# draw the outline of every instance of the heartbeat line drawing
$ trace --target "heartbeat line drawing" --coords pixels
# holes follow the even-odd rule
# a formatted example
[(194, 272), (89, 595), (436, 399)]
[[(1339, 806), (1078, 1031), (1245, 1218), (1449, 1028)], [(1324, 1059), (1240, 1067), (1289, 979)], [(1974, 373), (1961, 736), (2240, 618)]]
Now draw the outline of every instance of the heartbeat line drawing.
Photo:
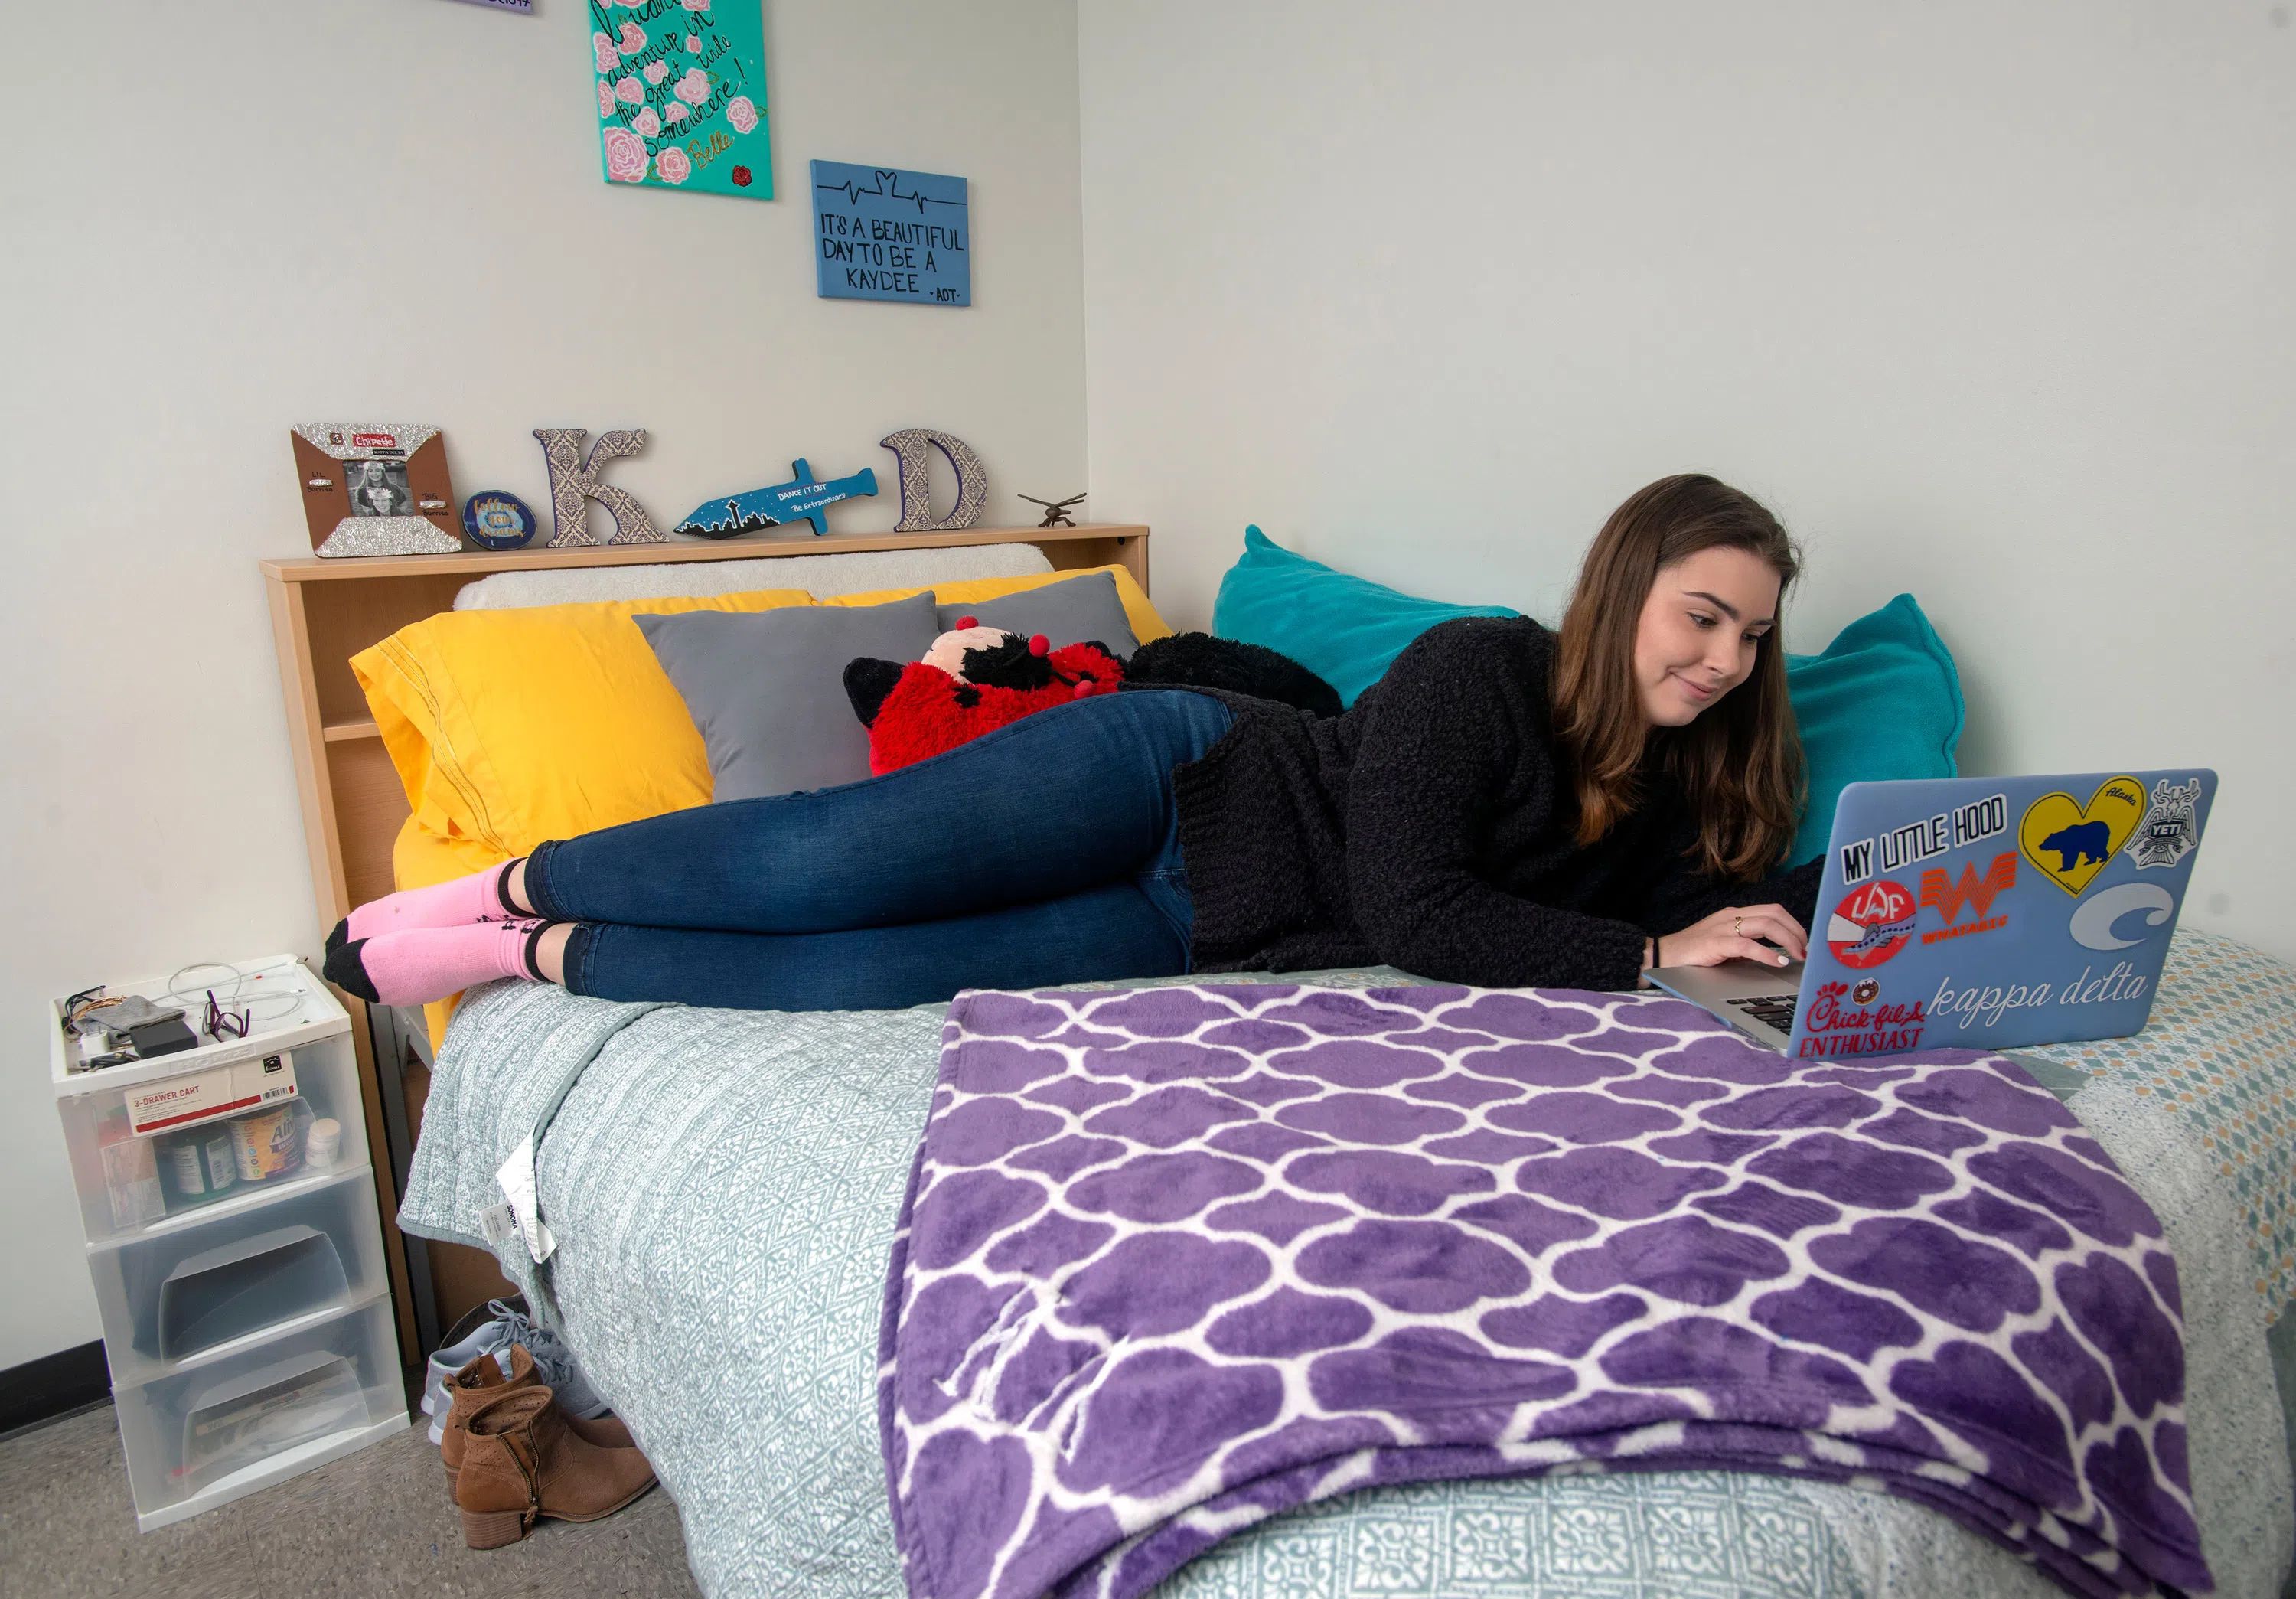
[(845, 183), (816, 184), (818, 190), (846, 194), (848, 204), (857, 203), (858, 198), (865, 195), (906, 203), (914, 203), (921, 217), (927, 204), (951, 206), (963, 209), (967, 202), (963, 200), (950, 201), (935, 198), (918, 191), (909, 193), (899, 193), (898, 172), (877, 168), (873, 175), (873, 187), (859, 187), (857, 180), (849, 180)]

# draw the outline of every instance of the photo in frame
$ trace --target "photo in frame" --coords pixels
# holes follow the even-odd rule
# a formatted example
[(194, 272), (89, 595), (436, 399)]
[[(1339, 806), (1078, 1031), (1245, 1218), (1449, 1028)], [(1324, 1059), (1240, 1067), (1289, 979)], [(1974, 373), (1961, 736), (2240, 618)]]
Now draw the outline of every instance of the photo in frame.
[(442, 435), (435, 425), (316, 422), (293, 426), (291, 438), (312, 548), (322, 558), (455, 553), (462, 550)]

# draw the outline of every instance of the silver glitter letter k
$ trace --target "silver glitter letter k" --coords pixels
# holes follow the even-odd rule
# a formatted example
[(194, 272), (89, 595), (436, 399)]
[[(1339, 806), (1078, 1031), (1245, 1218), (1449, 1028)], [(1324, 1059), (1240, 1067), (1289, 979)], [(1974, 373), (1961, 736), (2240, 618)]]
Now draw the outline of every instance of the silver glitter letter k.
[(586, 501), (594, 499), (603, 507), (616, 526), (610, 545), (661, 543), (666, 537), (627, 491), (601, 483), (600, 475), (606, 461), (638, 452), (647, 437), (644, 429), (609, 430), (599, 437), (585, 462), (581, 449), (587, 430), (577, 429), (536, 429), (533, 435), (544, 447), (548, 469), (554, 529), (549, 547), (594, 545), (586, 527)]

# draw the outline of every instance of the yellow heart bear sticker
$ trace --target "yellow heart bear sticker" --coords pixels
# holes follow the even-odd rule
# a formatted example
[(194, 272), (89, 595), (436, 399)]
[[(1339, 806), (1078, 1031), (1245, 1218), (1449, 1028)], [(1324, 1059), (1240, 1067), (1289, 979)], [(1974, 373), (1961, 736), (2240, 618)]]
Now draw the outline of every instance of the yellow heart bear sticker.
[(2120, 775), (2102, 784), (2085, 806), (2062, 791), (2044, 795), (2027, 808), (2020, 824), (2019, 839), (2025, 856), (2049, 879), (2077, 898), (2124, 845), (2145, 814), (2144, 789), (2133, 778)]

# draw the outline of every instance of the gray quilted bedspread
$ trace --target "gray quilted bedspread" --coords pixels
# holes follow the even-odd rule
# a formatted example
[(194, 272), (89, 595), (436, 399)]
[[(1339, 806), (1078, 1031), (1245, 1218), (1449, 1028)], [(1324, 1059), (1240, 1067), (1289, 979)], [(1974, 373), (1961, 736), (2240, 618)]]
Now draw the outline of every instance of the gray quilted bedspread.
[[(474, 992), (460, 1008), (439, 1059), (400, 1223), (409, 1233), (482, 1246), (480, 1214), (501, 1199), (494, 1174), (540, 1121), (539, 1206), (557, 1248), (540, 1269), (514, 1244), (497, 1253), (508, 1273), (560, 1322), (599, 1387), (629, 1423), (679, 1507), (696, 1580), (707, 1595), (899, 1595), (875, 1413), (877, 1326), (893, 1229), (939, 1067), (944, 1009), (787, 1014), (609, 1004), (509, 982)], [(1713, 1472), (1403, 1486), (1323, 1503), (1246, 1529), (1181, 1570), (1159, 1592), (1181, 1599), (1273, 1599), (1304, 1594), (1617, 1599), (2046, 1594), (2054, 1590), (2028, 1566), (1930, 1511), (1847, 1487)], [(2249, 1232), (2217, 1154), (2172, 1108), (2104, 1072), (2069, 1103), (2163, 1219), (2184, 1278), (2193, 1480), (2206, 1552), (2225, 1595), (2277, 1593), (2290, 1556), (2290, 1478)], [(1381, 969), (1313, 980), (1352, 988), (1408, 980)]]

